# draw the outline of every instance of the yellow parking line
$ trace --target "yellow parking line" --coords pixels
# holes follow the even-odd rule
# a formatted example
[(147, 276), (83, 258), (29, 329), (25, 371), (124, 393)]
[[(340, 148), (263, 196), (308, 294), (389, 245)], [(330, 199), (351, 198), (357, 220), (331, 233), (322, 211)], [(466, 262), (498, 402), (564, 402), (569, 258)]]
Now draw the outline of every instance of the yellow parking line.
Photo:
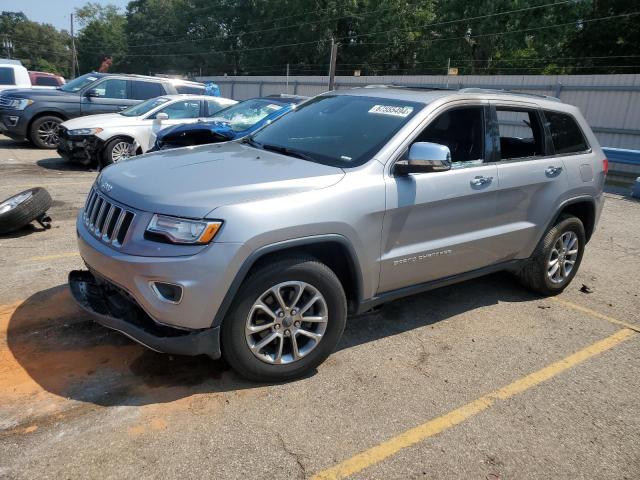
[(79, 252), (69, 252), (65, 253), (55, 254), (49, 255), (29, 257), (27, 260), (33, 261), (37, 261), (52, 260), (63, 258), (79, 256)]
[(568, 301), (557, 297), (551, 297), (550, 300), (568, 307), (614, 324), (622, 326), (626, 328), (634, 331), (640, 333), (640, 326), (636, 326), (609, 316), (605, 315), (593, 310), (588, 308)]
[(314, 480), (338, 479), (346, 477), (361, 471), (390, 457), (402, 450), (449, 429), (476, 415), (492, 406), (498, 400), (505, 400), (536, 386), (585, 361), (590, 358), (608, 350), (636, 335), (636, 332), (625, 328), (608, 337), (540, 370), (521, 378), (506, 386), (494, 391), (450, 412), (404, 432), (380, 444), (362, 452), (330, 468), (320, 472), (313, 476)]

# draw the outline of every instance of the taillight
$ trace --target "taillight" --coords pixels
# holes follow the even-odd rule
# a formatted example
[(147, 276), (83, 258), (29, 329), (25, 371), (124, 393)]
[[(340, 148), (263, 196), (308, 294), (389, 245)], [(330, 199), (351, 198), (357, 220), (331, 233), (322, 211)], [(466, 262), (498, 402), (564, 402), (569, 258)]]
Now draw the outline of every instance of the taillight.
[(602, 161), (603, 171), (605, 175), (608, 173), (609, 167), (609, 160), (606, 158), (605, 157)]

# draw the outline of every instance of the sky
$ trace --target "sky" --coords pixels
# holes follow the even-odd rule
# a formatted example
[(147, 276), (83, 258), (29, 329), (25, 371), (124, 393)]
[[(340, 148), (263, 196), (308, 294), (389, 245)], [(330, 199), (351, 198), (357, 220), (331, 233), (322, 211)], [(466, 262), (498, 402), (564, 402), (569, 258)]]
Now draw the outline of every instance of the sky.
[[(22, 11), (30, 20), (42, 23), (47, 23), (52, 24), (59, 29), (64, 29), (69, 30), (70, 26), (70, 13), (74, 12), (76, 8), (85, 5), (90, 0), (0, 0), (0, 11)], [(96, 0), (91, 1), (102, 4), (112, 4), (124, 9), (130, 0), (110, 0), (106, 1)], [(79, 25), (76, 24), (76, 30)]]

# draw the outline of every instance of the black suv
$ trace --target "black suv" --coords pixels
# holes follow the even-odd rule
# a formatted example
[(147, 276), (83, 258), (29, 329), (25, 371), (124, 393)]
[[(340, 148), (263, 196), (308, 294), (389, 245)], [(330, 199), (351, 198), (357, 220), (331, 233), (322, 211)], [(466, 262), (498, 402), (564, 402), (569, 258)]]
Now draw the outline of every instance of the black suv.
[(77, 116), (116, 112), (147, 99), (167, 94), (205, 94), (204, 84), (182, 80), (135, 75), (93, 73), (83, 75), (54, 90), (36, 89), (15, 89), (3, 92), (0, 96), (0, 132), (16, 140), (29, 140), (38, 148), (56, 148), (58, 124)]

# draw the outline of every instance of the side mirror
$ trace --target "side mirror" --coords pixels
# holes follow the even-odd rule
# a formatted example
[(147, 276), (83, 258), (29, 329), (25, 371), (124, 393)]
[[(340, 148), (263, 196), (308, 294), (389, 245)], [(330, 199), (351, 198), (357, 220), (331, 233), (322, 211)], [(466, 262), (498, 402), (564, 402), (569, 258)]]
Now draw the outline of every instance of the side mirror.
[(451, 156), (449, 148), (443, 145), (427, 142), (416, 142), (410, 148), (407, 160), (397, 161), (394, 167), (394, 172), (401, 175), (405, 175), (413, 173), (424, 173), (446, 171), (451, 169)]
[(99, 97), (100, 96), (98, 91), (95, 89), (91, 89), (85, 92), (85, 96), (89, 98)]
[(164, 112), (160, 112), (155, 115), (155, 120), (160, 121), (167, 120), (169, 119), (169, 115), (168, 114)]

